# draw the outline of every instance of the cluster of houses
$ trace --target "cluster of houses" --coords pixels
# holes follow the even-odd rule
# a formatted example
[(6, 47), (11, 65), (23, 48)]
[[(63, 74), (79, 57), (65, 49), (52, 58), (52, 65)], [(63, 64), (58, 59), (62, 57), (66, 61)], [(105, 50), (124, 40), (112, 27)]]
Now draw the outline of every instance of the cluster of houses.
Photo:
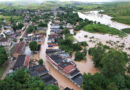
[[(62, 74), (76, 85), (79, 87), (81, 87), (83, 80), (82, 74), (80, 72), (77, 68), (75, 63), (72, 60), (69, 54), (62, 50), (58, 48), (58, 49), (54, 48), (55, 47), (57, 46), (58, 47), (58, 40), (63, 29), (64, 28), (73, 29), (73, 25), (72, 25), (68, 23), (64, 25), (62, 25), (63, 28), (61, 28), (60, 24), (61, 22), (59, 20), (55, 19), (52, 24), (51, 26), (51, 30), (48, 40), (48, 49), (46, 50), (46, 54), (47, 60), (52, 66)], [(72, 89), (66, 88), (66, 90), (70, 90)]]
[(50, 64), (61, 73), (69, 79), (78, 86), (80, 87), (82, 83), (82, 76), (80, 72), (76, 67), (76, 65), (70, 58), (69, 54), (62, 50), (58, 49), (47, 49), (46, 54), (47, 52), (47, 59)]
[[(22, 22), (24, 26), (21, 30), (16, 30), (16, 32), (13, 30), (10, 23), (7, 24), (9, 25), (2, 26), (0, 34), (0, 45), (7, 47), (7, 51), (10, 51), (12, 48), (11, 57), (15, 58), (14, 59), (14, 64), (12, 68), (11, 67), (11, 72), (12, 72), (18, 69), (24, 68), (29, 70), (31, 76), (36, 77), (40, 76), (40, 78), (44, 81), (46, 85), (51, 84), (57, 85), (57, 82), (49, 73), (45, 66), (38, 63), (39, 57), (35, 58), (34, 57), (36, 53), (38, 57), (39, 56), (40, 48), (41, 48), (41, 44), (44, 43), (46, 35), (46, 31), (47, 27), (43, 26), (43, 27), (38, 25), (41, 21), (45, 22), (41, 18), (39, 19), (35, 22), (33, 22), (33, 17), (41, 17), (46, 14), (51, 14), (52, 12), (48, 11), (44, 12), (41, 10), (17, 10), (13, 12), (20, 14), (23, 16), (24, 16), (23, 22)], [(47, 49), (46, 52), (48, 60), (49, 63), (56, 69), (78, 86), (80, 87), (82, 83), (82, 75), (81, 75), (79, 70), (77, 69), (75, 64), (70, 58), (69, 54), (59, 49)], [(54, 22), (51, 27), (51, 31), (48, 40), (48, 47), (54, 47), (58, 46), (58, 41), (60, 34), (62, 30), (61, 26), (60, 27), (61, 22), (60, 21), (55, 19)], [(29, 43), (33, 41), (36, 41), (38, 44), (38, 49), (35, 53), (31, 51), (29, 47)], [(29, 27), (30, 25), (35, 26), (37, 26), (37, 31), (35, 32), (29, 33), (23, 32), (28, 29), (26, 27)], [(66, 28), (73, 29), (73, 25), (72, 25), (68, 23), (64, 25), (62, 25), (63, 28)], [(63, 11), (59, 11), (59, 13), (66, 13)], [(19, 37), (20, 37), (23, 39), (18, 41)], [(63, 90), (69, 90), (71, 89), (67, 88)], [(55, 11), (53, 12), (55, 13), (57, 12)], [(9, 11), (10, 13), (12, 12), (10, 11)], [(53, 15), (52, 18), (54, 18)], [(7, 30), (4, 30), (5, 29)]]
[[(38, 62), (39, 58), (40, 60), (39, 56), (41, 45), (44, 41), (46, 36), (46, 31), (47, 27), (43, 26), (39, 26), (39, 24), (42, 20), (43, 21), (45, 20), (41, 18), (39, 19), (35, 22), (33, 22), (33, 18), (38, 17), (42, 17), (42, 15), (49, 14), (52, 12), (48, 11), (44, 12), (41, 10), (18, 10), (10, 12), (12, 11), (6, 12), (8, 13), (13, 13), (11, 12), (18, 13), (19, 16), (20, 14), (25, 18), (22, 20), (22, 24), (25, 26), (20, 30), (18, 30), (14, 31), (11, 25), (11, 23), (5, 22), (9, 24), (5, 25), (3, 25), (0, 31), (0, 45), (3, 46), (7, 47), (7, 51), (12, 51), (10, 52), (11, 57), (13, 57), (14, 64), (12, 68), (9, 71), (9, 73), (15, 72), (14, 71), (19, 69), (24, 68), (28, 70), (29, 70), (31, 76), (35, 77), (39, 77), (40, 75), (41, 80), (43, 80), (46, 85), (51, 84), (57, 85), (57, 81), (50, 75), (48, 71), (44, 65), (40, 65)], [(38, 44), (38, 49), (35, 53), (31, 51), (29, 47), (29, 43), (33, 41), (36, 41)], [(28, 33), (27, 32), (28, 27), (32, 25), (33, 26), (37, 26), (37, 28), (36, 32)], [(37, 55), (39, 57), (35, 58), (33, 57)], [(2, 11), (5, 12), (7, 11)]]

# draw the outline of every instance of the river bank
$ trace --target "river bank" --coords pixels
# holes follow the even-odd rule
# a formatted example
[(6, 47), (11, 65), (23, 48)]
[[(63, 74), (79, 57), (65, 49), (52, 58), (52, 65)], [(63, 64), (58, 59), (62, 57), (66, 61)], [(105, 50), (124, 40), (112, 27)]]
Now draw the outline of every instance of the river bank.
[(104, 14), (100, 14), (99, 11), (90, 11), (88, 12), (83, 12), (85, 13), (78, 12), (79, 17), (83, 19), (87, 19), (93, 21), (100, 22), (102, 24), (109, 25), (107, 26), (113, 27), (120, 30), (126, 28), (130, 28), (130, 25), (123, 24), (115, 21), (110, 20), (112, 19), (112, 17)]

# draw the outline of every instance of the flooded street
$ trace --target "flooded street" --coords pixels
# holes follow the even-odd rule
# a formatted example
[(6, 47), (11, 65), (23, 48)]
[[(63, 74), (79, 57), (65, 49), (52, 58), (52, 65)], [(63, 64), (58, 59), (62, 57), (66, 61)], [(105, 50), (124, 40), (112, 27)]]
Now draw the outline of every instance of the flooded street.
[(47, 45), (48, 39), (48, 35), (50, 34), (51, 28), (50, 30), (51, 26), (51, 22), (49, 22), (48, 26), (47, 35), (44, 43), (41, 47), (40, 58), (42, 58), (44, 60), (44, 64), (48, 70), (51, 75), (56, 79), (60, 88), (60, 90), (63, 90), (63, 88), (67, 87), (71, 88), (75, 90), (80, 90), (82, 89), (78, 87), (68, 79), (60, 73), (49, 64), (46, 59), (46, 50), (48, 47), (48, 43)]
[[(123, 42), (124, 44), (124, 48), (122, 48), (122, 50), (128, 52), (126, 53), (130, 54), (130, 51), (128, 49), (130, 46), (130, 35), (126, 36), (128, 37), (122, 38), (121, 38), (115, 35), (104, 34), (92, 33), (86, 32), (82, 30), (78, 32), (77, 33), (74, 37), (76, 41), (80, 42), (84, 41), (88, 43), (89, 46), (86, 48), (94, 47), (97, 43), (101, 42), (105, 45), (107, 45), (114, 48), (117, 48), (117, 46), (122, 44)], [(46, 33), (47, 31), (46, 36), (44, 43), (41, 46), (41, 50), (40, 55), (39, 57), (43, 59), (44, 63), (44, 64), (48, 70), (51, 75), (56, 79), (60, 88), (60, 90), (63, 90), (63, 88), (67, 87), (71, 88), (75, 90), (80, 90), (82, 89), (78, 87), (68, 79), (60, 73), (50, 65), (47, 61), (46, 54), (46, 50), (48, 47), (48, 35), (50, 35), (51, 27), (51, 22), (49, 22), (48, 25), (48, 31), (47, 29)], [(97, 72), (98, 72), (100, 71), (96, 68), (95, 68), (93, 63), (92, 58), (91, 56), (87, 55), (85, 61), (79, 61), (81, 62), (74, 61), (77, 66), (77, 67), (83, 75), (85, 73), (89, 73), (93, 74)], [(101, 16), (106, 19), (104, 20), (110, 20), (106, 23), (105, 22), (107, 21), (103, 21), (102, 24), (104, 24), (108, 25), (109, 24), (111, 26), (110, 22), (111, 24), (112, 22), (113, 27), (120, 29), (129, 27), (129, 26), (115, 22), (111, 21), (109, 16)], [(81, 12), (79, 16), (83, 18), (90, 18), (84, 14), (82, 14)], [(108, 41), (115, 42), (117, 43), (112, 45), (111, 45), (108, 43), (107, 43)], [(71, 29), (70, 32), (71, 34), (75, 34), (73, 32), (73, 29)], [(91, 16), (94, 18), (96, 18), (92, 20), (96, 20), (98, 16), (98, 15), (97, 13), (97, 17)], [(59, 47), (54, 47), (57, 48)], [(90, 19), (92, 19), (91, 17)], [(116, 24), (118, 25), (115, 25)]]
[(110, 20), (113, 18), (109, 16), (104, 14), (99, 14), (99, 11), (90, 11), (88, 12), (82, 13), (78, 12), (79, 17), (83, 19), (87, 19), (92, 21), (101, 22), (99, 23), (103, 24), (116, 28), (120, 30), (120, 29), (129, 28), (130, 28), (130, 25), (126, 25), (121, 23), (119, 23), (115, 21)]

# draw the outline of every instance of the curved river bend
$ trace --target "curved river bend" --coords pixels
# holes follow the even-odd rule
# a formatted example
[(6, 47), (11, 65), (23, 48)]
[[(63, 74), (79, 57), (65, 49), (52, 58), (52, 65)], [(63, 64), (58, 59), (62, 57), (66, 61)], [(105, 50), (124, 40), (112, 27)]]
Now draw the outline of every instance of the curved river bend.
[(107, 26), (113, 27), (120, 30), (126, 28), (130, 28), (130, 25), (128, 25), (116, 22), (111, 20), (113, 18), (109, 16), (104, 14), (100, 14), (99, 11), (88, 11), (90, 12), (86, 12), (84, 13), (78, 12), (79, 17), (83, 19), (87, 19), (93, 21), (100, 22), (102, 24), (109, 25)]

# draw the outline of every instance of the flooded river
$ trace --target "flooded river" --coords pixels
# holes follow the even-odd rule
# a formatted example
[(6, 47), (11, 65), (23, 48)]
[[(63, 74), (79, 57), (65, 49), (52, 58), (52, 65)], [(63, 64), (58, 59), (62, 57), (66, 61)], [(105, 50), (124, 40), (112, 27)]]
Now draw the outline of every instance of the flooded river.
[[(128, 48), (130, 45), (130, 35), (126, 36), (128, 37), (122, 38), (117, 37), (119, 36), (114, 35), (104, 34), (92, 33), (86, 32), (82, 30), (78, 32), (76, 32), (78, 33), (74, 36), (75, 40), (80, 41), (78, 42), (85, 41), (87, 42), (89, 46), (86, 48), (94, 47), (98, 42), (102, 42), (104, 44), (108, 45), (107, 41), (108, 41), (112, 40), (110, 41), (119, 42), (116, 44), (120, 44), (124, 43), (125, 45), (124, 49), (122, 49), (130, 54), (130, 50), (129, 52)], [(45, 40), (41, 47), (40, 59), (41, 57), (44, 61), (44, 64), (50, 73), (58, 82), (58, 84), (60, 88), (60, 90), (63, 90), (63, 88), (67, 87), (71, 88), (75, 90), (80, 90), (82, 89), (78, 87), (64, 76), (55, 69), (47, 62), (46, 55), (46, 50), (48, 47), (48, 43), (47, 45), (48, 39), (48, 35), (50, 34), (51, 28), (51, 22), (49, 22)], [(87, 18), (87, 19), (99, 22), (103, 24), (110, 25), (108, 26), (114, 27), (118, 29), (126, 28), (130, 27), (130, 26), (123, 24), (112, 21), (111, 22), (111, 17), (110, 17), (106, 15), (102, 15), (95, 11), (93, 11), (88, 13), (82, 14), (84, 13), (78, 13), (80, 18), (84, 19)], [(77, 67), (83, 75), (84, 72), (85, 73), (89, 73), (93, 74), (97, 72), (99, 72), (98, 69), (95, 68), (91, 57), (88, 54), (86, 57), (86, 61), (84, 61), (78, 62), (74, 61), (77, 66)], [(118, 46), (114, 45), (112, 47), (116, 48)], [(72, 35), (73, 30), (70, 30)], [(84, 36), (88, 35), (87, 36), (87, 37)], [(110, 44), (109, 46), (111, 46)]]
[[(78, 32), (74, 37), (77, 41), (81, 42), (82, 41), (86, 41), (89, 45), (89, 47), (94, 47), (97, 43), (101, 42), (105, 45), (107, 45), (113, 48), (120, 49), (126, 52), (129, 54), (130, 54), (130, 49), (129, 51), (130, 45), (130, 34), (123, 38), (121, 38), (115, 35), (104, 34), (94, 33), (92, 33), (86, 32), (82, 30)], [(100, 14), (99, 11), (90, 11), (88, 12), (82, 13), (78, 12), (79, 17), (83, 19), (88, 19), (93, 21), (100, 22), (102, 24), (108, 25), (115, 28), (119, 29), (130, 28), (130, 25), (128, 25), (116, 22), (111, 20), (113, 18), (109, 16), (104, 14)], [(124, 46), (122, 47), (120, 48), (120, 46)], [(85, 37), (86, 36), (88, 37)]]
[(90, 11), (88, 12), (82, 13), (78, 12), (79, 17), (83, 19), (87, 19), (93, 21), (100, 22), (102, 24), (108, 25), (112, 27), (116, 28), (120, 30), (120, 29), (129, 28), (130, 28), (130, 25), (127, 25), (110, 20), (113, 18), (109, 16), (104, 14), (100, 14), (99, 11)]
[(47, 61), (46, 56), (46, 52), (45, 54), (47, 47), (48, 49), (48, 43), (47, 45), (48, 39), (48, 35), (50, 34), (51, 28), (50, 30), (51, 26), (51, 21), (48, 25), (47, 35), (44, 43), (41, 47), (40, 58), (42, 58), (44, 60), (44, 64), (48, 70), (51, 75), (56, 79), (60, 88), (60, 90), (63, 90), (63, 88), (67, 87), (71, 88), (75, 90), (80, 90), (82, 89), (78, 87), (68, 79), (60, 73), (50, 65)]

